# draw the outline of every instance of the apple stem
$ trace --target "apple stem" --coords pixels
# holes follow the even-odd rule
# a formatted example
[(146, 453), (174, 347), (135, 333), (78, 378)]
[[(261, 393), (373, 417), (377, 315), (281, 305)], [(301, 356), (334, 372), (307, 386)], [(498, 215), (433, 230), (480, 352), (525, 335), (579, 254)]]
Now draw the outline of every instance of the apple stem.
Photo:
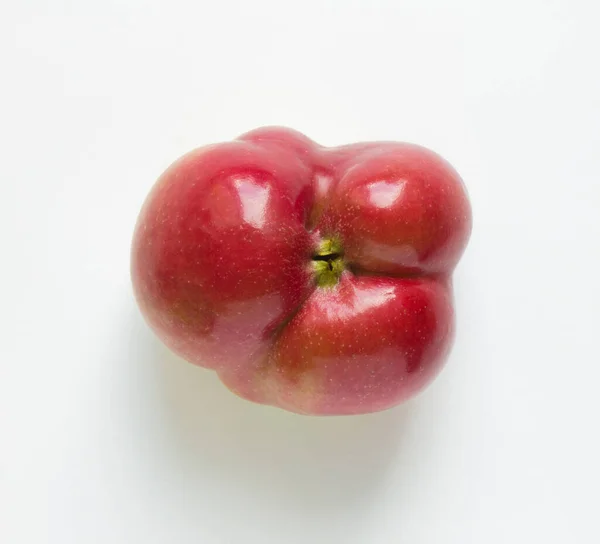
[(334, 238), (330, 239), (324, 239), (320, 241), (318, 249), (312, 259), (315, 272), (317, 285), (321, 287), (333, 287), (338, 283), (341, 275), (345, 268), (342, 250), (339, 240)]

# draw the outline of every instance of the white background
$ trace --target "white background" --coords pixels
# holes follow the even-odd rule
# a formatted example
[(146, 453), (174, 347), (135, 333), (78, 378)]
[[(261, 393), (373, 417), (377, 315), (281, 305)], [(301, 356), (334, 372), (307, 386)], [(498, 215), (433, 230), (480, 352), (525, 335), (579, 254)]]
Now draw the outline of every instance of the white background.
[[(145, 1), (3, 1), (0, 11), (0, 541), (4, 544), (188, 544), (394, 544), (599, 543), (600, 357), (600, 151), (599, 15), (592, 0), (421, 1)], [(410, 140), (436, 149), (453, 163), (468, 184), (474, 211), (474, 233), (456, 274), (457, 340), (449, 363), (437, 381), (413, 402), (385, 413), (351, 418), (309, 418), (247, 403), (229, 394), (213, 375), (171, 356), (148, 331), (133, 302), (129, 277), (129, 244), (138, 210), (153, 181), (174, 158), (196, 146), (227, 139), (265, 123), (290, 125), (327, 145), (374, 139)]]

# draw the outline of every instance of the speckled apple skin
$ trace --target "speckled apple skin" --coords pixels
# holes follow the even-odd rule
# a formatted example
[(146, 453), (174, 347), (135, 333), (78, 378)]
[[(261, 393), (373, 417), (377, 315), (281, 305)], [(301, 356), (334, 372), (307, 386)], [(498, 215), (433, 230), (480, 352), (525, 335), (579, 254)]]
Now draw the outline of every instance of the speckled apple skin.
[[(180, 158), (159, 178), (142, 207), (133, 237), (131, 267), (135, 296), (147, 322), (167, 346), (191, 363), (215, 370), (230, 389), (246, 399), (306, 414), (356, 414), (384, 410), (408, 399), (432, 381), (446, 360), (454, 334), (451, 274), (465, 248), (471, 231), (471, 210), (463, 182), (454, 169), (438, 155), (417, 145), (389, 142), (362, 143), (335, 148), (322, 147), (293, 129), (260, 128), (231, 141), (197, 149)], [(335, 256), (341, 271), (334, 284), (322, 285), (314, 257), (328, 241), (340, 249)]]

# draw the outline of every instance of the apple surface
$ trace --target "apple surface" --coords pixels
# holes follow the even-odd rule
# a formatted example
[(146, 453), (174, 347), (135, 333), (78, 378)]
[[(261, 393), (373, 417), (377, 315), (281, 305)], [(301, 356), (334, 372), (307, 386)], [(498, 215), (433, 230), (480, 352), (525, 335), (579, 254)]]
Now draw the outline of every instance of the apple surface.
[(294, 130), (268, 127), (252, 131), (235, 140), (199, 148), (178, 159), (157, 181), (140, 211), (132, 244), (131, 273), (136, 299), (147, 322), (165, 344), (190, 363), (215, 370), (229, 390), (246, 399), (305, 414), (357, 414), (384, 410), (407, 400), (433, 380), (446, 360), (455, 334), (451, 276), (471, 233), (471, 210), (463, 182), (454, 169), (436, 153), (414, 144), (390, 142), (361, 143), (334, 148), (321, 146)]

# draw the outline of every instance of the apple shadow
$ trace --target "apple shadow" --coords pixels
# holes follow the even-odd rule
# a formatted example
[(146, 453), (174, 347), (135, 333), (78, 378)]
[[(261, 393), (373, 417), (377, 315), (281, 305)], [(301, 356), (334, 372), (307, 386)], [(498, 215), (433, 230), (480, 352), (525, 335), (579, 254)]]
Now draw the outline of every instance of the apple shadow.
[(159, 471), (165, 471), (192, 494), (205, 494), (215, 488), (236, 500), (246, 500), (262, 512), (276, 510), (306, 519), (327, 519), (330, 524), (338, 517), (359, 516), (385, 484), (387, 475), (398, 452), (415, 406), (411, 403), (383, 412), (361, 416), (317, 417), (296, 415), (272, 407), (257, 405), (239, 398), (225, 388), (213, 372), (193, 366), (174, 355), (158, 340), (136, 312), (129, 312), (129, 389), (141, 404), (141, 448), (160, 465)]

